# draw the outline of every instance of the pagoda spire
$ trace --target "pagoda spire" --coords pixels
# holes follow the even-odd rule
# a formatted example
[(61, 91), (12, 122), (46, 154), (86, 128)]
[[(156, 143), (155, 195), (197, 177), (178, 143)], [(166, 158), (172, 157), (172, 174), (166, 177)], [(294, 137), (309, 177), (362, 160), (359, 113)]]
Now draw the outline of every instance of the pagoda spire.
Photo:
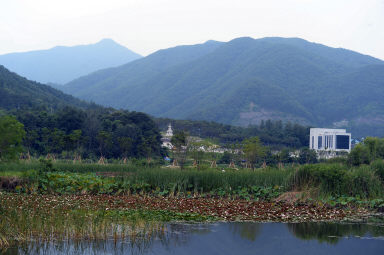
[(167, 131), (165, 136), (168, 137), (172, 137), (173, 136), (173, 132), (172, 128), (171, 123), (169, 123)]

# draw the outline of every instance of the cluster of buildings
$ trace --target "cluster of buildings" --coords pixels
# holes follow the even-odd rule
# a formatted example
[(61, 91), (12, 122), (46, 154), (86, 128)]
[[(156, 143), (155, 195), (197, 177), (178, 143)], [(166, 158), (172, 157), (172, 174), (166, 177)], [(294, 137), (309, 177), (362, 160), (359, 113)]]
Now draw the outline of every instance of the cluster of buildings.
[[(336, 156), (340, 153), (351, 152), (351, 133), (347, 133), (345, 129), (314, 128), (310, 128), (309, 149), (315, 150), (320, 158), (331, 158)], [(162, 146), (172, 150), (173, 148), (171, 141), (173, 134), (172, 127), (170, 123), (167, 130), (165, 134), (162, 138)], [(226, 149), (215, 148), (215, 152), (223, 153)]]

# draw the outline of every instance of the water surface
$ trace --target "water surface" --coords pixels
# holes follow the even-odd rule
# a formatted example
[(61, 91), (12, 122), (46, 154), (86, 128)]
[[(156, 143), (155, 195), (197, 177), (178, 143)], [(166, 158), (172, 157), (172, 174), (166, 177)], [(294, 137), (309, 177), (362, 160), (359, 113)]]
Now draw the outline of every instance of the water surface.
[(216, 223), (214, 224), (169, 224), (164, 232), (132, 240), (126, 240), (70, 241), (50, 242), (42, 243), (32, 242), (27, 245), (17, 247), (13, 247), (2, 253), (7, 255), (16, 254), (134, 254), (221, 254), (293, 254), (297, 255), (304, 254), (346, 254), (350, 255), (355, 254), (384, 254), (384, 225), (357, 224), (321, 223), (298, 223), (294, 224), (276, 223)]

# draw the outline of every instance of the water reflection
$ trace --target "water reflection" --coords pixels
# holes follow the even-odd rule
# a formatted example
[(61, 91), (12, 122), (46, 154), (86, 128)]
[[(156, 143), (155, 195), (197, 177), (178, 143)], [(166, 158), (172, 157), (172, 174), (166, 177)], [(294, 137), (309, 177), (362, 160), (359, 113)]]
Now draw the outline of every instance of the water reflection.
[(169, 250), (175, 247), (181, 247), (187, 244), (190, 239), (193, 235), (204, 235), (212, 233), (212, 224), (184, 224), (178, 223), (180, 224), (171, 224), (167, 225), (167, 229), (161, 237), (157, 238), (157, 240), (165, 249)]
[(303, 240), (318, 240), (320, 243), (325, 242), (331, 244), (337, 244), (341, 238), (348, 237), (353, 237), (355, 236), (360, 237), (364, 236), (383, 237), (384, 235), (384, 226), (367, 224), (344, 224), (336, 223), (314, 222), (309, 223), (288, 223), (287, 226), (290, 232), (294, 234), (294, 236), (299, 238)]
[(261, 233), (262, 223), (258, 223), (240, 222), (242, 223), (237, 223), (229, 224), (228, 226), (231, 231), (234, 235), (239, 235), (241, 238), (246, 239), (250, 241), (255, 241), (260, 233)]
[(213, 224), (167, 224), (164, 228), (152, 229), (152, 231), (146, 231), (144, 235), (128, 236), (124, 239), (117, 239), (112, 238), (108, 239), (92, 240), (72, 240), (60, 241), (38, 242), (31, 242), (26, 245), (21, 245), (16, 247), (12, 247), (6, 250), (0, 252), (1, 255), (38, 254), (101, 254), (105, 253), (122, 254), (150, 254), (154, 244), (159, 245), (166, 251), (176, 247), (182, 247), (188, 243), (190, 237), (194, 235), (202, 235), (212, 233), (211, 227), (212, 229)]
[(366, 254), (379, 254), (384, 248), (384, 227), (378, 225), (356, 224), (320, 223), (299, 223), (295, 224), (273, 223), (245, 223), (189, 224), (168, 224), (162, 231), (150, 232), (146, 236), (118, 240), (112, 239), (92, 241), (77, 241), (73, 240), (44, 242), (40, 243), (32, 242), (25, 246), (13, 247), (1, 253), (9, 255), (30, 254), (158, 254), (280, 254)]

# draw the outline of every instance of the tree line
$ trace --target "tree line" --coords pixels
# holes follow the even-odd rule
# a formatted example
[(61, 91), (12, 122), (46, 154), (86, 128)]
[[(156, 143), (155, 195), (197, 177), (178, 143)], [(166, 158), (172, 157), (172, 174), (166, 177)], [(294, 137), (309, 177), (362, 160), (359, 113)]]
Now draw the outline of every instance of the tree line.
[(127, 158), (131, 157), (142, 158), (149, 158), (165, 155), (165, 151), (161, 148), (161, 137), (156, 124), (148, 115), (138, 112), (132, 112), (121, 110), (117, 110), (106, 108), (82, 109), (71, 107), (65, 107), (54, 112), (33, 110), (15, 110), (9, 113), (15, 117), (5, 115), (1, 117), (1, 123), (6, 126), (11, 124), (20, 123), (19, 130), (8, 128), (8, 132), (4, 132), (0, 136), (9, 139), (14, 135), (23, 137), (20, 143), (23, 146), (25, 154), (35, 156), (48, 155), (64, 158)]

